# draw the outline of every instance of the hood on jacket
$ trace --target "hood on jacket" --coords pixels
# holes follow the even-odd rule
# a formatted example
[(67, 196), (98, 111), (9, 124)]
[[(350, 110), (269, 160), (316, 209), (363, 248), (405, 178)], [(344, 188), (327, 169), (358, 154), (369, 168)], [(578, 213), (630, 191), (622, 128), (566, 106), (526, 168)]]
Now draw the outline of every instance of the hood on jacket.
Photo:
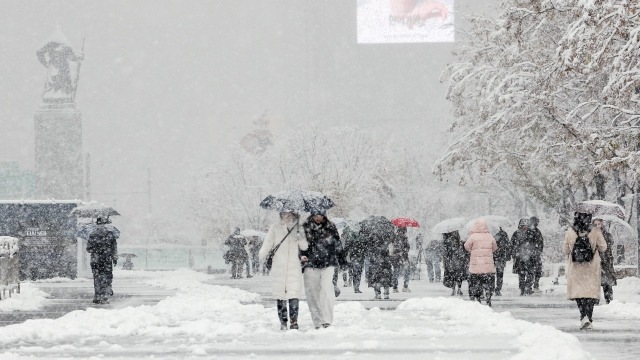
[(478, 219), (471, 228), (470, 231), (471, 234), (476, 233), (490, 233), (489, 227), (484, 219)]

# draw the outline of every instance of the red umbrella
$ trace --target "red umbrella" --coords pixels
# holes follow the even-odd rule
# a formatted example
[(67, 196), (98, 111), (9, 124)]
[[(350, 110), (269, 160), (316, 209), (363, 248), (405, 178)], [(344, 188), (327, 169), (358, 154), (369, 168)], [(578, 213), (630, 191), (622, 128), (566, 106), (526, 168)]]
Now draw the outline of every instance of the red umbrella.
[(393, 224), (399, 227), (420, 227), (419, 223), (415, 220), (410, 218), (396, 218), (392, 220)]

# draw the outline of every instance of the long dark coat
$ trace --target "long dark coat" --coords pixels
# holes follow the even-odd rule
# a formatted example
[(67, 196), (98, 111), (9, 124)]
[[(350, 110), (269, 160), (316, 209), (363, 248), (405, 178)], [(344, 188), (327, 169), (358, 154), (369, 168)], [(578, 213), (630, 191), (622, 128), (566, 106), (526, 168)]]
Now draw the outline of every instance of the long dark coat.
[(468, 279), (469, 259), (469, 253), (464, 249), (464, 245), (458, 235), (452, 235), (444, 234), (444, 270), (443, 285), (450, 288), (454, 287), (456, 282), (461, 282)]
[(602, 232), (607, 245), (607, 249), (603, 252), (600, 253), (601, 261), (601, 285), (608, 285), (613, 286), (618, 285), (615, 276), (614, 263), (614, 259), (612, 251), (614, 243), (612, 235), (606, 231)]
[(99, 226), (89, 237), (86, 249), (91, 255), (90, 263), (92, 267), (95, 266), (103, 267), (111, 272), (111, 265), (114, 261), (117, 262), (117, 243), (114, 234), (104, 226)]
[(495, 236), (495, 238), (498, 248), (493, 254), (494, 262), (496, 268), (504, 269), (506, 262), (511, 259), (512, 249), (512, 245), (507, 233), (501, 229)]
[(351, 262), (363, 263), (365, 257), (367, 252), (367, 245), (364, 237), (359, 234), (359, 232), (354, 230), (349, 227), (345, 227), (342, 238), (344, 242), (345, 251), (347, 259)]
[(516, 273), (527, 271), (533, 271), (536, 267), (536, 254), (535, 235), (532, 230), (519, 229), (513, 233), (511, 241), (513, 249), (513, 256), (514, 262), (513, 271)]
[(534, 242), (533, 241), (534, 247), (534, 254), (535, 270), (539, 277), (541, 276), (542, 270), (542, 255), (544, 247), (544, 239), (542, 234), (540, 230), (536, 227), (531, 229), (533, 234)]
[(398, 266), (409, 263), (409, 257), (410, 245), (406, 233), (397, 233), (394, 235), (393, 246), (393, 253), (391, 256), (392, 265), (397, 267)]
[(370, 281), (371, 285), (378, 284), (383, 287), (388, 287), (392, 286), (392, 263), (390, 258), (389, 247), (392, 241), (390, 238), (383, 237), (378, 234), (373, 234), (369, 240), (369, 252), (368, 250), (370, 265)]

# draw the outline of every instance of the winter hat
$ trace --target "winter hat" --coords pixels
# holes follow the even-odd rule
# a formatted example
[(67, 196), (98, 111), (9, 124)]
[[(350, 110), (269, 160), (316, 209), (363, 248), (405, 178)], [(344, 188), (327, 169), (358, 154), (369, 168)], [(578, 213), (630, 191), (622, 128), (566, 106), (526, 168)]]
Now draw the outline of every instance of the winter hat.
[(312, 216), (317, 215), (327, 216), (326, 215), (326, 210), (317, 208), (315, 208), (311, 210), (310, 213)]
[(523, 219), (525, 218), (521, 219), (520, 219), (518, 227), (526, 226), (528, 227), (530, 226), (530, 222), (529, 219)]
[(537, 227), (539, 223), (539, 219), (535, 216), (534, 216), (530, 218), (531, 225), (534, 227)]

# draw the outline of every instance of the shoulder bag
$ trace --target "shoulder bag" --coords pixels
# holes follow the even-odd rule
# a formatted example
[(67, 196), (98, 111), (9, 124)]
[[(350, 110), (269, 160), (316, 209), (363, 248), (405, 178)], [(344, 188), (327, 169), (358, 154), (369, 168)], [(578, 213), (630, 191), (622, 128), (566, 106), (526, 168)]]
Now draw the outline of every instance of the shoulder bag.
[(273, 258), (276, 252), (284, 241), (295, 227), (294, 225), (289, 231), (282, 240), (277, 246), (270, 250), (266, 258), (265, 265), (268, 271), (272, 271), (271, 270), (273, 263)]

